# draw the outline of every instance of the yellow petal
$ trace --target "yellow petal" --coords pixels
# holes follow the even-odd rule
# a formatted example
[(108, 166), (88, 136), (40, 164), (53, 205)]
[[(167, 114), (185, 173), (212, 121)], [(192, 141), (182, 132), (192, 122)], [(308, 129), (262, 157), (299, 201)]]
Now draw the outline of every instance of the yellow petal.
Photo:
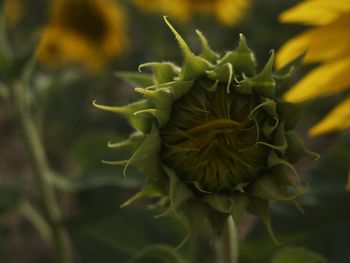
[(48, 67), (58, 67), (62, 66), (66, 63), (81, 64), (87, 69), (93, 71), (99, 71), (104, 61), (100, 53), (97, 52), (95, 47), (78, 35), (54, 26), (50, 26), (45, 29), (37, 51), (38, 60)]
[(216, 15), (221, 22), (230, 25), (234, 24), (239, 19), (250, 4), (251, 0), (192, 0), (133, 0), (136, 5), (143, 9), (147, 11), (157, 11), (167, 15), (180, 21), (184, 22), (193, 16), (197, 14), (204, 14), (206, 15), (211, 14)]
[[(348, 98), (334, 109), (320, 122), (310, 130), (310, 135), (313, 136), (336, 131), (341, 131), (350, 128), (350, 95)], [(350, 186), (350, 181), (348, 185)]]
[(309, 30), (290, 40), (281, 48), (277, 55), (276, 62), (278, 67), (282, 66), (291, 60), (307, 50), (307, 53), (305, 57), (304, 62), (308, 63), (313, 62), (327, 61), (338, 58), (350, 55), (350, 14), (348, 14), (339, 18), (339, 19), (328, 25)]
[(334, 21), (341, 15), (346, 13), (350, 11), (350, 0), (308, 0), (310, 1), (305, 1), (289, 9), (281, 14), (279, 18), (281, 22), (290, 23), (299, 23), (309, 25), (325, 25), (330, 23)]
[(58, 67), (67, 64), (74, 64), (81, 65), (91, 71), (100, 71), (107, 60), (120, 54), (125, 50), (126, 42), (124, 15), (120, 7), (110, 0), (86, 0), (82, 1), (60, 0), (53, 2), (52, 11), (49, 23), (44, 29), (42, 38), (39, 44), (37, 54), (40, 61), (48, 66)]
[(343, 90), (350, 86), (350, 76), (349, 72), (350, 66), (350, 57), (330, 63), (325, 64), (320, 66), (313, 70), (309, 73), (294, 86), (290, 91), (285, 94), (285, 99), (292, 102), (298, 102), (322, 95), (334, 94)]
[(216, 7), (215, 5), (216, 13), (217, 17), (221, 20), (220, 21), (228, 25), (232, 25), (240, 19), (249, 6), (250, 4), (250, 0), (234, 0), (236, 1), (228, 0), (224, 0), (222, 1), (216, 1)]

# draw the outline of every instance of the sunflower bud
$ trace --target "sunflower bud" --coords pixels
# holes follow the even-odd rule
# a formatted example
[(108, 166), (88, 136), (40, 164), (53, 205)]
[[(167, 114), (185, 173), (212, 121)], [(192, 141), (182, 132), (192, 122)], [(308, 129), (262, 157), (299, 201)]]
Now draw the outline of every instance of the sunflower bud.
[(290, 202), (298, 206), (295, 200), (302, 192), (297, 173), (292, 164), (304, 156), (313, 154), (305, 149), (302, 141), (293, 130), (303, 109), (303, 105), (285, 102), (280, 98), (287, 89), (296, 64), (300, 63), (301, 57), (277, 72), (273, 72), (274, 52), (261, 72), (256, 73), (256, 64), (254, 55), (248, 46), (244, 36), (240, 35), (238, 47), (221, 57), (211, 49), (201, 32), (197, 32), (203, 48), (199, 56), (193, 54), (184, 40), (165, 18), (166, 23), (174, 34), (183, 53), (184, 61), (181, 68), (169, 62), (154, 62), (141, 65), (140, 69), (148, 67), (153, 70), (154, 85), (136, 88), (135, 91), (143, 95), (144, 99), (124, 107), (108, 107), (94, 103), (97, 108), (122, 114), (137, 131), (127, 141), (109, 146), (119, 148), (128, 147), (134, 151), (129, 160), (108, 163), (128, 166), (133, 165), (146, 174), (148, 178), (143, 189), (125, 204), (126, 205), (141, 197), (159, 197), (159, 207), (165, 208), (164, 214), (181, 212), (186, 215), (194, 227), (201, 221), (206, 217), (219, 234), (224, 222), (231, 215), (236, 224), (244, 211), (248, 210), (262, 218), (272, 236), (268, 202), (275, 200)]

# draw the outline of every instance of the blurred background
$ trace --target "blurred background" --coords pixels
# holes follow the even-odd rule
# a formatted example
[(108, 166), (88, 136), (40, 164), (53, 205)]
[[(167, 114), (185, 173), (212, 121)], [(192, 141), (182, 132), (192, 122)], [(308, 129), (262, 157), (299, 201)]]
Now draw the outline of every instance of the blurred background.
[[(167, 14), (167, 9), (155, 10), (156, 2), (119, 0), (98, 1), (66, 0), (2, 0), (1, 5), (0, 115), (0, 262), (11, 263), (21, 263), (54, 262), (52, 250), (35, 226), (35, 217), (27, 205), (40, 211), (42, 204), (33, 175), (31, 164), (10, 97), (12, 86), (19, 81), (28, 63), (36, 57), (36, 65), (32, 66), (27, 88), (30, 113), (40, 134), (50, 168), (55, 172), (50, 179), (57, 195), (58, 202), (63, 214), (63, 223), (67, 230), (75, 262), (128, 262), (136, 253), (153, 244), (163, 243), (176, 247), (188, 233), (187, 224), (178, 218), (155, 219), (156, 211), (146, 209), (148, 202), (140, 201), (126, 208), (120, 208), (121, 204), (136, 192), (142, 184), (144, 177), (130, 167), (124, 179), (121, 167), (102, 164), (100, 160), (115, 160), (127, 158), (128, 154), (107, 149), (107, 141), (117, 142), (127, 137), (132, 131), (127, 122), (115, 114), (99, 111), (91, 105), (93, 100), (106, 105), (123, 105), (137, 99), (133, 85), (116, 76), (116, 72), (137, 71), (138, 65), (150, 61), (174, 61), (181, 64), (181, 55), (173, 36), (165, 25), (162, 16), (168, 14), (170, 20), (196, 53), (199, 49), (199, 42), (195, 34), (195, 29), (200, 29), (208, 39), (212, 48), (222, 54), (236, 46), (239, 33), (243, 33), (256, 54), (258, 65), (264, 65), (268, 58), (270, 49), (278, 50), (283, 43), (306, 28), (301, 26), (280, 24), (278, 18), (279, 13), (301, 1), (261, 0), (250, 1), (250, 6), (244, 7), (235, 21), (227, 21), (215, 13), (199, 12), (180, 18), (176, 12)], [(321, 157), (318, 161), (308, 160), (300, 162), (297, 168), (306, 186), (306, 195), (299, 199), (306, 213), (301, 213), (290, 205), (275, 203), (272, 209), (272, 218), (274, 229), (283, 246), (291, 245), (308, 248), (321, 254), (333, 263), (345, 263), (350, 261), (350, 194), (345, 188), (350, 160), (350, 141), (349, 132), (337, 133), (310, 138), (306, 131), (347, 94), (342, 93), (313, 102), (301, 122), (298, 129), (309, 149), (319, 153)], [(259, 220), (247, 214), (239, 227), (240, 245), (240, 263), (257, 263), (268, 262), (281, 247), (274, 244)], [(179, 251), (187, 262), (215, 262), (214, 238), (203, 230), (202, 236), (189, 240)], [(299, 79), (310, 67), (303, 66), (298, 72)]]

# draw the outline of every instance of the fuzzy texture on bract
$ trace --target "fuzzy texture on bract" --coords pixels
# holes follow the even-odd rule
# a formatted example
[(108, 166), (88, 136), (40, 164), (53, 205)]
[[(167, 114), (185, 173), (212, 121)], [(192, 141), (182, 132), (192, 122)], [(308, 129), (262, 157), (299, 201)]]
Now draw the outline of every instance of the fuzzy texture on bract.
[[(304, 63), (319, 63), (321, 64), (311, 71), (291, 88), (291, 90), (285, 95), (286, 100), (293, 102), (299, 102), (321, 96), (329, 95), (342, 92), (350, 87), (350, 73), (349, 75), (350, 64), (350, 1), (346, 0), (336, 0), (332, 1), (324, 0), (306, 0), (281, 14), (280, 20), (285, 23), (296, 23), (313, 26), (311, 28), (301, 33), (287, 42), (277, 54), (277, 66), (282, 66), (301, 53), (306, 52)], [(310, 135), (318, 135), (331, 132), (340, 131), (350, 128), (350, 96), (344, 102), (339, 105), (310, 130)]]
[[(123, 205), (127, 205), (141, 197), (150, 197), (158, 199), (157, 207), (164, 209), (163, 216), (172, 213), (182, 213), (189, 219), (193, 232), (204, 219), (208, 219), (217, 234), (221, 233), (225, 220), (231, 215), (236, 225), (245, 210), (247, 210), (262, 218), (273, 238), (269, 210), (269, 202), (275, 200), (291, 202), (298, 207), (295, 198), (303, 193), (296, 171), (292, 164), (305, 156), (314, 154), (304, 149), (304, 143), (293, 130), (306, 105), (286, 102), (280, 98), (288, 88), (296, 65), (300, 63), (301, 57), (283, 69), (273, 72), (274, 52), (261, 72), (256, 73), (256, 64), (254, 55), (247, 45), (244, 35), (240, 35), (238, 47), (222, 56), (213, 51), (200, 31), (196, 31), (203, 46), (200, 55), (193, 54), (185, 41), (165, 18), (166, 23), (174, 34), (180, 46), (184, 60), (181, 68), (169, 62), (152, 62), (141, 65), (140, 69), (149, 68), (153, 71), (152, 84), (134, 89), (145, 98), (123, 107), (102, 106), (94, 102), (95, 106), (103, 110), (114, 112), (124, 116), (135, 130), (128, 140), (114, 144), (110, 143), (109, 147), (120, 149), (130, 149), (132, 154), (128, 160), (106, 161), (106, 163), (125, 166), (125, 172), (129, 165), (136, 167), (148, 177), (142, 190)], [(143, 74), (141, 83), (146, 79)]]
[(102, 70), (107, 60), (121, 54), (125, 48), (127, 43), (127, 39), (125, 33), (125, 22), (124, 15), (121, 9), (117, 4), (110, 0), (55, 0), (53, 3), (49, 24), (44, 28), (42, 38), (39, 44), (37, 55), (40, 62), (49, 67), (60, 67), (69, 64), (75, 64), (80, 66), (89, 71), (98, 71)]

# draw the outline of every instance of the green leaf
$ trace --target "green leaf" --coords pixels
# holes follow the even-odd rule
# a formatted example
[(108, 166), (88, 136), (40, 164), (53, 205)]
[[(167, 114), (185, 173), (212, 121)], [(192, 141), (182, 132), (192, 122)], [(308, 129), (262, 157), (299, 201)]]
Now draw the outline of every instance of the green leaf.
[(327, 262), (326, 258), (319, 254), (313, 251), (300, 247), (295, 247), (289, 246), (291, 247), (285, 247), (278, 251), (273, 257), (271, 261), (271, 263), (325, 263)]
[(122, 79), (131, 86), (134, 87), (145, 87), (149, 86), (154, 85), (153, 77), (152, 74), (147, 73), (143, 73), (131, 71), (118, 71), (113, 74), (117, 77), (119, 77)]
[(186, 262), (180, 254), (173, 248), (169, 246), (161, 244), (156, 244), (158, 245), (152, 245), (145, 248), (136, 254), (129, 262), (130, 263), (184, 263)]

